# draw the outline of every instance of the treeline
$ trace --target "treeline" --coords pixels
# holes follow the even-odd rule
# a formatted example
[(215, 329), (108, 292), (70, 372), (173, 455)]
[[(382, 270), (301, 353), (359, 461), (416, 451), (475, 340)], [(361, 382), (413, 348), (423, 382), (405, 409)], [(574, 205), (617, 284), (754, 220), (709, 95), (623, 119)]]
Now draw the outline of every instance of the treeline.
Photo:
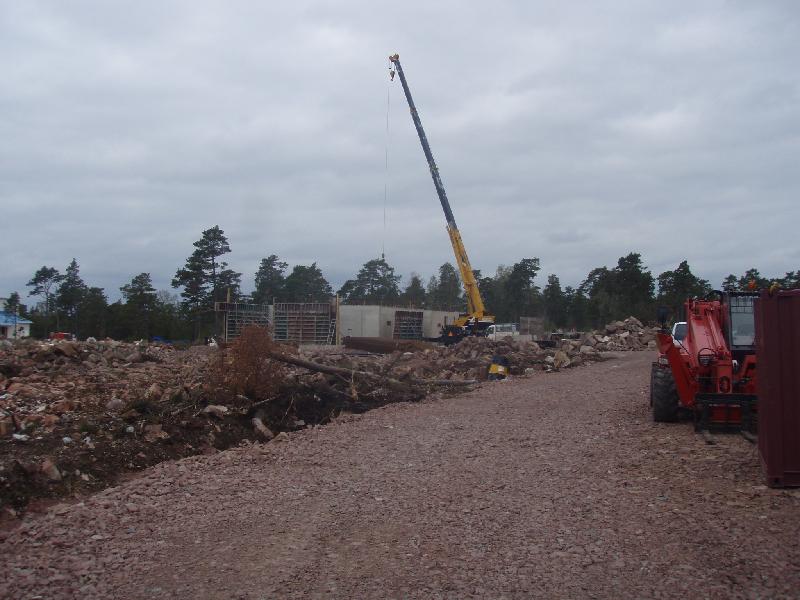
[[(228, 240), (218, 225), (203, 232), (183, 266), (176, 271), (171, 290), (155, 290), (150, 273), (141, 272), (120, 288), (121, 299), (110, 304), (103, 288), (89, 286), (81, 278), (77, 261), (73, 259), (62, 273), (52, 265), (39, 268), (28, 283), (29, 295), (39, 300), (35, 307), (27, 311), (16, 292), (10, 295), (6, 310), (32, 319), (32, 335), (42, 337), (53, 331), (67, 331), (82, 337), (111, 337), (117, 339), (196, 339), (218, 331), (215, 302), (326, 302), (335, 294), (317, 264), (289, 266), (275, 254), (262, 259), (254, 276), (254, 291), (247, 296), (241, 292), (242, 274), (232, 270), (222, 258), (231, 251)], [(658, 305), (669, 306), (676, 320), (680, 318), (684, 299), (691, 296), (706, 296), (712, 291), (711, 283), (694, 275), (685, 260), (674, 269), (654, 276), (643, 264), (639, 253), (631, 253), (618, 259), (617, 266), (593, 268), (580, 285), (562, 287), (558, 275), (550, 274), (542, 282), (539, 258), (525, 258), (510, 266), (499, 266), (493, 276), (474, 271), (485, 306), (502, 322), (516, 322), (522, 316), (541, 317), (553, 328), (585, 330), (631, 315), (650, 322)], [(450, 262), (444, 263), (427, 281), (414, 272), (401, 288), (401, 278), (383, 257), (370, 260), (336, 292), (344, 303), (397, 305), (418, 308), (465, 311), (466, 304), (458, 272)], [(784, 288), (800, 288), (800, 270), (786, 273), (782, 278), (763, 277), (757, 269), (749, 269), (740, 276), (728, 275), (720, 286), (727, 291), (766, 287), (775, 283)]]

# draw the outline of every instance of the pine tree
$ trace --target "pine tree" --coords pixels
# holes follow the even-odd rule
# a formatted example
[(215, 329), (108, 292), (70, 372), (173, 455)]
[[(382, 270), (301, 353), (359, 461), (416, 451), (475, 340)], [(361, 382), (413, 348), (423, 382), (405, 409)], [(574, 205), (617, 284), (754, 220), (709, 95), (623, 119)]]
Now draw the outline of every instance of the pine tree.
[(567, 323), (567, 304), (564, 292), (561, 288), (559, 278), (554, 274), (550, 274), (547, 283), (543, 290), (542, 295), (543, 303), (545, 314), (550, 323), (559, 328), (565, 327)]
[(153, 316), (158, 304), (157, 295), (149, 273), (142, 273), (132, 278), (131, 282), (121, 287), (120, 290), (125, 300), (126, 310), (134, 336), (149, 339), (151, 332), (151, 327)]
[(5, 304), (5, 312), (10, 315), (11, 315), (13, 324), (13, 330), (12, 337), (17, 339), (18, 335), (17, 321), (20, 315), (20, 310), (21, 306), (20, 301), (20, 295), (15, 291), (10, 294)]
[(333, 292), (329, 284), (325, 279), (316, 262), (309, 266), (299, 265), (295, 266), (289, 276), (287, 276), (285, 284), (285, 297), (288, 302), (326, 302), (333, 296)]
[(56, 298), (56, 304), (59, 310), (61, 310), (70, 324), (72, 331), (75, 335), (79, 335), (78, 326), (78, 314), (80, 306), (87, 289), (86, 285), (80, 276), (77, 261), (73, 258), (71, 262), (66, 269), (57, 291)]
[(62, 280), (63, 277), (58, 270), (52, 267), (43, 266), (37, 270), (31, 279), (26, 285), (32, 288), (28, 295), (31, 296), (41, 296), (44, 301), (44, 314), (50, 314), (55, 310), (54, 295), (55, 289)]
[(276, 299), (281, 300), (284, 292), (285, 284), (285, 278), (284, 274), (288, 266), (286, 262), (281, 262), (275, 254), (261, 260), (258, 271), (255, 275), (255, 290), (252, 296), (253, 302), (263, 304), (270, 304)]
[(355, 280), (348, 280), (338, 292), (345, 302), (350, 303), (380, 304), (385, 305), (395, 303), (399, 296), (398, 283), (401, 277), (394, 274), (394, 268), (387, 263), (384, 258), (370, 260), (362, 266)]
[[(195, 250), (187, 259), (184, 267), (178, 270), (171, 283), (174, 288), (182, 287), (182, 310), (194, 322), (195, 336), (199, 338), (203, 315), (214, 311), (214, 303), (225, 300), (229, 290), (234, 298), (238, 296), (241, 274), (229, 269), (226, 262), (217, 260), (223, 255), (230, 252), (230, 246), (223, 232), (218, 225), (202, 232), (202, 238), (194, 243)], [(215, 314), (215, 334), (216, 332), (216, 311)]]
[(416, 273), (411, 272), (410, 281), (402, 293), (400, 299), (402, 305), (414, 308), (422, 308), (426, 307), (426, 291), (421, 277)]

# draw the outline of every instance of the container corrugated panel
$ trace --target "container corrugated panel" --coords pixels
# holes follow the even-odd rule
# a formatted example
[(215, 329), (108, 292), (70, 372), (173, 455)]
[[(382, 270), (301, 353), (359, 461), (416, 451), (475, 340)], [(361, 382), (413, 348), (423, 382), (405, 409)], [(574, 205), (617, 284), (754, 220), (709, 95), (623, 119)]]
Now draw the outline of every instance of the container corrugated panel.
[(771, 295), (763, 291), (755, 304), (758, 404), (758, 447), (762, 466), (768, 485), (773, 487), (800, 486), (800, 290), (777, 292)]

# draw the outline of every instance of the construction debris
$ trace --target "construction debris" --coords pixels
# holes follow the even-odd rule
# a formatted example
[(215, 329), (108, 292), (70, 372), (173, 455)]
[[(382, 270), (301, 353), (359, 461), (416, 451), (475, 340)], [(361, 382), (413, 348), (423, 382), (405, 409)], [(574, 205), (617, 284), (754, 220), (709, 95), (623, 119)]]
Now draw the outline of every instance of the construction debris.
[(493, 356), (504, 357), (511, 377), (576, 367), (587, 361), (602, 360), (604, 352), (648, 349), (654, 345), (654, 331), (632, 317), (572, 340), (561, 340), (556, 348), (542, 348), (536, 343), (507, 339), (495, 341), (474, 337), (448, 347), (422, 342), (403, 342), (389, 353), (375, 354), (334, 346), (278, 346), (266, 336), (236, 355), (237, 346), (214, 348), (195, 346), (180, 350), (164, 344), (126, 343), (111, 340), (78, 342), (22, 340), (0, 346), (0, 518), (23, 509), (32, 498), (61, 496), (99, 489), (117, 480), (121, 474), (175, 458), (218, 451), (246, 440), (261, 441), (284, 438), (281, 433), (328, 422), (343, 413), (357, 413), (392, 402), (421, 400), (433, 389), (452, 394), (486, 380)]

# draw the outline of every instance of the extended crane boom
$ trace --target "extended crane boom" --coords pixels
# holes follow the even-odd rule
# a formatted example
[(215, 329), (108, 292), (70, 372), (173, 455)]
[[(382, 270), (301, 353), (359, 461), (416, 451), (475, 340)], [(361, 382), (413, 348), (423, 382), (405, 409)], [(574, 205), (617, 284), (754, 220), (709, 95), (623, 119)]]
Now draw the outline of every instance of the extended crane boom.
[(412, 119), (420, 140), (430, 171), (436, 191), (446, 218), (448, 232), (465, 291), (468, 312), (454, 324), (459, 327), (471, 326), (471, 333), (477, 333), (485, 328), (489, 324), (494, 323), (494, 317), (486, 312), (470, 262), (459, 231), (425, 133), (406, 80), (399, 58), (397, 53), (388, 58), (394, 66), (399, 77), (409, 106)]

